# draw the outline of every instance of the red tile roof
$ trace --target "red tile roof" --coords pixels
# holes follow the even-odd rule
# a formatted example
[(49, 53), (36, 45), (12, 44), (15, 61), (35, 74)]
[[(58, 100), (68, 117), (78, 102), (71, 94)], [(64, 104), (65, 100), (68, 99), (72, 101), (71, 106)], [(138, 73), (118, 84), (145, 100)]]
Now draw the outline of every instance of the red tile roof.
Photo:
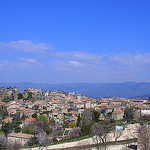
[(37, 119), (33, 118), (25, 118), (25, 121), (28, 122), (33, 122)]

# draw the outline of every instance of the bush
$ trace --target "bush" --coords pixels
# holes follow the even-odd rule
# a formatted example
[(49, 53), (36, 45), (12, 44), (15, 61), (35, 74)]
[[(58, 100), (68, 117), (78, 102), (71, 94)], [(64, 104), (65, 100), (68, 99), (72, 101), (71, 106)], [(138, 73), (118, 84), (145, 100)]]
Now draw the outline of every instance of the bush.
[(48, 122), (48, 117), (44, 115), (41, 115), (37, 117), (38, 120), (44, 122)]
[(70, 122), (68, 126), (71, 128), (76, 127), (76, 122), (71, 122), (71, 124)]
[(91, 131), (91, 126), (89, 125), (82, 125), (81, 128), (81, 134), (84, 135), (89, 135)]
[(81, 131), (80, 127), (76, 127), (72, 128), (72, 129), (69, 134), (71, 138), (79, 137), (81, 132)]
[(34, 135), (35, 133), (32, 126), (26, 125), (23, 129), (22, 127), (22, 132), (27, 134), (31, 134)]

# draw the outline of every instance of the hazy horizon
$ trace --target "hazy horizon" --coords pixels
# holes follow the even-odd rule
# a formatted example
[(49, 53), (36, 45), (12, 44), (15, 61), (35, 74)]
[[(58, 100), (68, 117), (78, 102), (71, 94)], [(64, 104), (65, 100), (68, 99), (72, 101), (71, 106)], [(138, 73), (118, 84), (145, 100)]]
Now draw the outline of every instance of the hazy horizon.
[(131, 82), (133, 81), (125, 82), (65, 82), (57, 83), (43, 82), (32, 82), (24, 81), (26, 82), (21, 81), (23, 82), (0, 82), (1, 83), (8, 83), (6, 84), (13, 83), (27, 83), (40, 84), (55, 84), (53, 85), (58, 84), (119, 84), (122, 83), (120, 84), (127, 83), (150, 83), (150, 82)]

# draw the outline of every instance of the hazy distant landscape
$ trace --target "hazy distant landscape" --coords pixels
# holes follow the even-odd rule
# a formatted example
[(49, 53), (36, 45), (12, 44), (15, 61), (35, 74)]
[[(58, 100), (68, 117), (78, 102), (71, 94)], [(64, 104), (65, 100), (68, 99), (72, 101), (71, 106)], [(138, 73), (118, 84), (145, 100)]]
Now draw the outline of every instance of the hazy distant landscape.
[(120, 83), (77, 83), (59, 84), (40, 83), (21, 82), (19, 83), (0, 83), (0, 87), (5, 86), (10, 86), (14, 87), (15, 86), (19, 88), (19, 91), (23, 91), (24, 89), (28, 87), (37, 88), (41, 88), (44, 93), (46, 89), (47, 90), (52, 90), (50, 91), (59, 90), (63, 90), (66, 92), (74, 92), (77, 94), (83, 94), (88, 95), (88, 96), (93, 98), (106, 97), (123, 97), (127, 98), (144, 99), (148, 99), (149, 96), (150, 98), (150, 82), (144, 82), (138, 83), (134, 82)]

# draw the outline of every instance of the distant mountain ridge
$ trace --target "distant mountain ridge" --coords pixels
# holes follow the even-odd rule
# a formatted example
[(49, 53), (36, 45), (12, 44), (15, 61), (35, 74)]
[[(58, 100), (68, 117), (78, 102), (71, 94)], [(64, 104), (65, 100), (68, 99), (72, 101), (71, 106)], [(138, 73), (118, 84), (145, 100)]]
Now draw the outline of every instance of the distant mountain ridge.
[(93, 98), (108, 97), (123, 97), (127, 98), (132, 97), (137, 97), (143, 95), (149, 94), (150, 92), (150, 82), (144, 82), (138, 83), (134, 82), (118, 83), (73, 83), (59, 84), (41, 83), (22, 82), (17, 83), (17, 82), (15, 83), (0, 83), (0, 87), (5, 86), (10, 86), (14, 87), (15, 86), (19, 88), (19, 91), (23, 91), (24, 89), (28, 87), (37, 88), (41, 88), (44, 93), (46, 89), (47, 90), (52, 90), (50, 91), (59, 90), (63, 90), (66, 92), (74, 92), (77, 94), (83, 94), (88, 95), (88, 96)]
[(146, 94), (138, 96), (131, 97), (129, 98), (134, 99), (141, 100), (139, 99), (148, 100), (150, 96), (150, 94)]

